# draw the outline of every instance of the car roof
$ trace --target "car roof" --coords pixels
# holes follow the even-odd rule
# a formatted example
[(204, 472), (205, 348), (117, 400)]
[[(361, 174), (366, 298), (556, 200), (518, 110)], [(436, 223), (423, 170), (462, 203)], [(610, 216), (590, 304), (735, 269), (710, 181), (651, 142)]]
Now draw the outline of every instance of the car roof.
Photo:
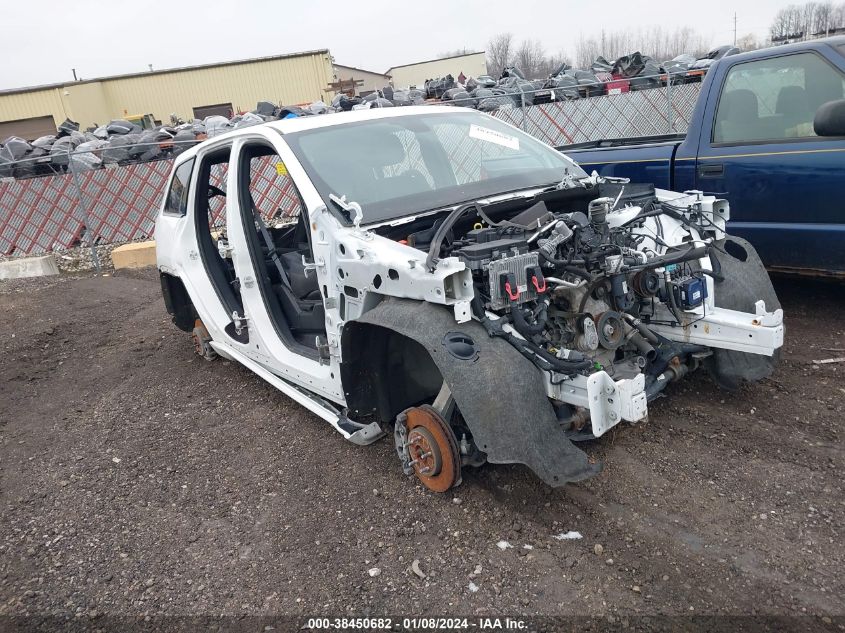
[(283, 133), (289, 133), (362, 121), (393, 118), (426, 114), (440, 114), (460, 112), (479, 112), (473, 109), (451, 106), (442, 106), (421, 105), (417, 106), (411, 106), (376, 108), (293, 118), (268, 123), (268, 126), (278, 130)]
[(272, 128), (283, 134), (365, 121), (395, 118), (425, 114), (443, 114), (459, 112), (469, 112), (484, 116), (490, 116), (471, 108), (451, 106), (439, 106), (421, 105), (416, 106), (388, 107), (296, 117), (249, 126), (229, 131), (211, 138), (183, 152), (178, 156), (174, 166), (182, 163), (192, 158), (200, 151), (211, 144), (249, 134), (259, 127)]

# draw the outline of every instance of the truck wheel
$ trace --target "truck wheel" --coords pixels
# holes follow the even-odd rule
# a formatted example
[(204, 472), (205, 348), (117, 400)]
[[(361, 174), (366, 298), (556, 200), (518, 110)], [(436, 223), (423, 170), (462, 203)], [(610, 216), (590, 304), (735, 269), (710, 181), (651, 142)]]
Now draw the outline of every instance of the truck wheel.
[(405, 410), (397, 417), (395, 431), (396, 448), (406, 474), (415, 474), (423, 485), (434, 492), (445, 492), (461, 482), (461, 458), (457, 440), (450, 426), (432, 406), (423, 405)]

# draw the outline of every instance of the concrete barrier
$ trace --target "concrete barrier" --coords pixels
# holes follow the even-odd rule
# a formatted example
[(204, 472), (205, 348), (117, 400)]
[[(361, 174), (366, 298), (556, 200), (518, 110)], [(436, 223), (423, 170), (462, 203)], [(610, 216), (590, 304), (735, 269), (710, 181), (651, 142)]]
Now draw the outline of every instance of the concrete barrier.
[(112, 250), (111, 256), (114, 269), (156, 267), (156, 256), (155, 241), (147, 241), (145, 242), (133, 243), (120, 246)]
[(43, 256), (14, 259), (6, 261), (0, 262), (0, 279), (12, 279), (58, 275), (59, 270), (53, 255), (45, 255)]

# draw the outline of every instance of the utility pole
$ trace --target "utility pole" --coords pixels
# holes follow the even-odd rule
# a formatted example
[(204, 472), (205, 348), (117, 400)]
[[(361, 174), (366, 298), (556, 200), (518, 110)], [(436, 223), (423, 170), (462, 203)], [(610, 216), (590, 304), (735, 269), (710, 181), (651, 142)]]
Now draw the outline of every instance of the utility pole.
[(734, 18), (734, 39), (733, 43), (734, 47), (736, 47), (737, 41), (737, 15), (735, 11)]

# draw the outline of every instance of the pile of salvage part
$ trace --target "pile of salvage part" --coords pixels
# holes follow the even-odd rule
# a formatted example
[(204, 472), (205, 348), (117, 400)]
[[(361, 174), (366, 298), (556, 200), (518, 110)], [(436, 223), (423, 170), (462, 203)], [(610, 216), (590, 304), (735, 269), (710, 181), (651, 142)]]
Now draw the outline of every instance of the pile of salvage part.
[(100, 126), (94, 126), (83, 132), (77, 122), (66, 120), (59, 126), (55, 135), (46, 135), (30, 141), (15, 136), (7, 138), (0, 144), (0, 178), (13, 177), (18, 179), (97, 169), (109, 164), (118, 164), (122, 165), (170, 158), (206, 138), (205, 126), (199, 122), (169, 126), (151, 126), (146, 130), (138, 123), (118, 118)]
[(131, 120), (119, 119), (81, 131), (78, 122), (66, 120), (59, 126), (55, 135), (46, 135), (30, 141), (14, 136), (0, 142), (0, 178), (11, 177), (18, 179), (97, 169), (110, 164), (123, 165), (172, 158), (199, 142), (231, 130), (289, 117), (326, 113), (331, 109), (320, 101), (305, 108), (297, 106), (279, 106), (262, 100), (253, 111), (235, 114), (230, 117), (215, 115), (185, 123), (173, 114), (169, 125), (157, 125), (150, 115), (135, 117)]
[(721, 57), (739, 52), (735, 47), (724, 46), (709, 52), (705, 57), (699, 59), (689, 54), (682, 54), (662, 63), (638, 52), (623, 56), (611, 63), (599, 55), (588, 69), (576, 69), (564, 63), (546, 79), (528, 79), (518, 67), (506, 67), (498, 81), (486, 75), (466, 80), (462, 85), (452, 75), (426, 81), (424, 85), (425, 97), (490, 112), (506, 107), (520, 107), (563, 100), (568, 100), (651, 89), (663, 86), (700, 82), (710, 64)]

